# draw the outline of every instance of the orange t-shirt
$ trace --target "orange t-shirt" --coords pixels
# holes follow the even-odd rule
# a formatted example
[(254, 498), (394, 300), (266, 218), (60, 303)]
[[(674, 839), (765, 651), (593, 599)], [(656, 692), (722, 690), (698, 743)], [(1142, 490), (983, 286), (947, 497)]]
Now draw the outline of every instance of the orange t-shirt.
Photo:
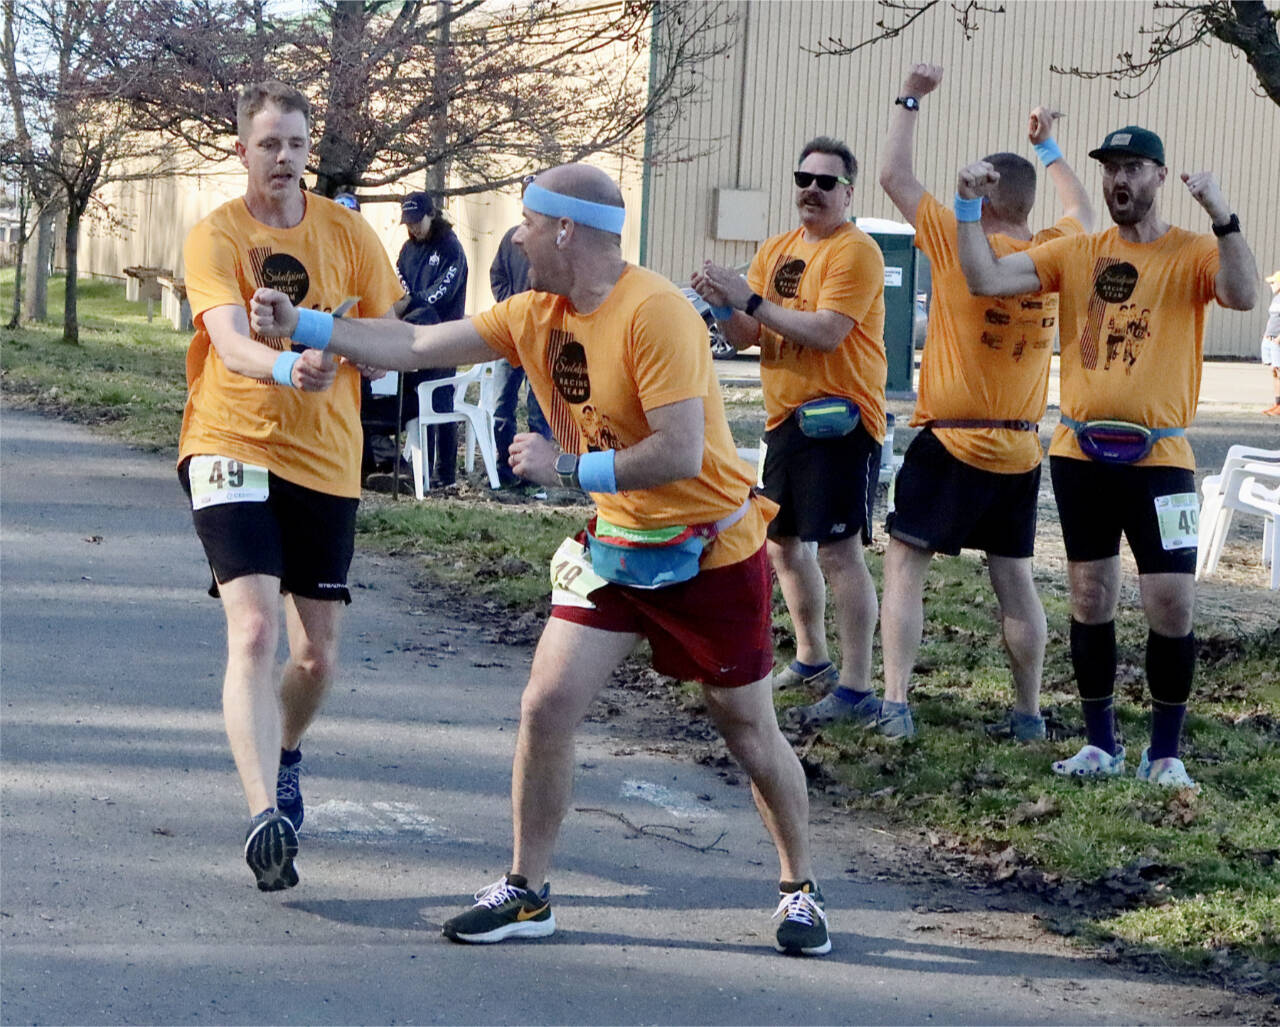
[[(920, 425), (934, 419), (981, 419), (1039, 421), (1045, 412), (1053, 341), (1057, 328), (1058, 294), (1043, 292), (1006, 297), (975, 297), (969, 290), (957, 255), (957, 217), (927, 192), (917, 208), (915, 245), (931, 259), (933, 294), (926, 344), (922, 355), (919, 393), (911, 425)], [(935, 429), (936, 436), (951, 455), (968, 465), (998, 473), (1022, 473), (1037, 467), (1043, 455), (1038, 433), (1000, 428)], [(1002, 235), (987, 236), (993, 252), (998, 257), (1083, 231), (1075, 218), (1062, 218), (1054, 227), (1040, 231), (1029, 241)]]
[[(328, 494), (358, 499), (362, 445), (358, 370), (344, 362), (331, 388), (316, 394), (234, 373), (220, 359), (203, 324), (204, 312), (223, 305), (247, 305), (257, 287), (268, 286), (284, 291), (296, 305), (332, 311), (348, 298), (360, 297), (349, 316), (378, 317), (386, 313), (404, 290), (376, 233), (359, 214), (322, 197), (308, 195), (303, 221), (290, 229), (272, 228), (255, 220), (241, 198), (218, 207), (191, 230), (184, 247), (185, 282), (195, 327), (186, 362), (188, 393), (180, 439), (179, 461), (193, 455), (222, 455), (261, 466), (295, 484)], [(258, 340), (283, 351), (288, 340)]]
[[(1189, 427), (1195, 415), (1201, 378), (1206, 307), (1214, 300), (1219, 261), (1216, 238), (1172, 227), (1160, 238), (1150, 243), (1128, 243), (1114, 226), (1106, 231), (1057, 240), (1028, 251), (1044, 289), (1058, 291), (1061, 299), (1061, 406), (1064, 414), (1076, 420), (1119, 419), (1152, 427)], [(1159, 439), (1141, 465), (1195, 468), (1194, 455), (1185, 435)], [(1050, 446), (1050, 455), (1085, 459), (1072, 430), (1060, 424)]]
[[(533, 291), (518, 293), (471, 321), (485, 342), (513, 364), (522, 365), (561, 449), (575, 453), (627, 448), (651, 435), (645, 411), (691, 399), (702, 399), (705, 416), (705, 450), (699, 475), (647, 489), (592, 494), (601, 515), (615, 524), (641, 529), (716, 522), (737, 510), (750, 495), (755, 475), (735, 451), (702, 321), (689, 302), (668, 280), (648, 270), (628, 265), (603, 303), (590, 314), (579, 314), (565, 296)], [(735, 563), (754, 554), (764, 542), (766, 524), (777, 507), (759, 498), (744, 517), (713, 542), (702, 564), (708, 568)]]
[(887, 362), (883, 337), (885, 315), (883, 255), (874, 241), (852, 223), (846, 223), (830, 236), (817, 242), (805, 242), (803, 227), (766, 240), (755, 255), (747, 276), (752, 288), (770, 302), (797, 311), (831, 310), (853, 319), (855, 325), (834, 352), (825, 352), (796, 344), (761, 324), (759, 333), (761, 379), (766, 412), (766, 430), (774, 429), (806, 401), (828, 396), (846, 397), (858, 404), (865, 429), (878, 441), (884, 439)]

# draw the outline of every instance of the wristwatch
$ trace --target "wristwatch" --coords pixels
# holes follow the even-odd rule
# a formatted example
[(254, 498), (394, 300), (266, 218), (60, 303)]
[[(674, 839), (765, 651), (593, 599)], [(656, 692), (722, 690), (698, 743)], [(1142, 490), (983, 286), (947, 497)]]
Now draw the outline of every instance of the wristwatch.
[(562, 452), (555, 458), (554, 469), (562, 486), (568, 488), (582, 488), (578, 479), (578, 462), (579, 458), (577, 454)]
[(895, 99), (895, 104), (903, 106), (907, 110), (913, 112), (918, 112), (920, 107), (918, 98), (911, 96), (903, 96)]
[(763, 301), (763, 297), (754, 291), (744, 307), (744, 312), (749, 316), (754, 316), (757, 310)]
[(1220, 238), (1241, 231), (1240, 222), (1236, 213), (1232, 213), (1229, 220), (1224, 225), (1210, 224), (1214, 235)]

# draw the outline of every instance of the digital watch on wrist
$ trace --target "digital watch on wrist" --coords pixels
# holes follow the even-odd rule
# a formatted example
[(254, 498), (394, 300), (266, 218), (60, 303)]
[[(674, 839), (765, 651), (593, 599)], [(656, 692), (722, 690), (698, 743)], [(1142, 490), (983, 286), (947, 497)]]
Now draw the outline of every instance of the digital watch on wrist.
[(763, 301), (763, 297), (759, 294), (753, 292), (746, 304), (743, 311), (749, 316), (754, 316), (757, 310)]
[(1219, 225), (1215, 223), (1211, 224), (1211, 228), (1214, 235), (1220, 238), (1241, 231), (1240, 222), (1236, 213), (1232, 213), (1229, 220), (1225, 224)]
[(554, 469), (562, 486), (568, 488), (581, 488), (578, 478), (578, 454), (561, 452), (556, 458), (554, 464)]
[(895, 104), (902, 106), (907, 110), (913, 112), (918, 112), (920, 107), (918, 98), (911, 96), (903, 96), (895, 99)]

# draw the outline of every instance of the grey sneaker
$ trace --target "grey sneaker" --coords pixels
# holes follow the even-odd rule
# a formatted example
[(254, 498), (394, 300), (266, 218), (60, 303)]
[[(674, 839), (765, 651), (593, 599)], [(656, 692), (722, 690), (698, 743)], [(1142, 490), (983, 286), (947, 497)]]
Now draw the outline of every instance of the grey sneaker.
[(812, 705), (791, 708), (786, 715), (789, 725), (800, 728), (818, 728), (841, 722), (850, 722), (862, 727), (873, 726), (879, 718), (881, 709), (880, 698), (873, 693), (869, 693), (857, 703), (851, 703), (832, 692)]
[(1011, 710), (1008, 715), (997, 723), (986, 725), (987, 735), (997, 739), (1010, 739), (1024, 743), (1045, 740), (1047, 736), (1046, 722), (1041, 714), (1026, 714)]
[(887, 738), (903, 741), (913, 739), (916, 733), (910, 709), (887, 713), (882, 712), (876, 721), (875, 726), (881, 735)]
[(773, 686), (775, 690), (804, 688), (824, 694), (837, 686), (839, 678), (839, 671), (832, 662), (808, 677), (795, 670), (789, 665), (774, 673)]

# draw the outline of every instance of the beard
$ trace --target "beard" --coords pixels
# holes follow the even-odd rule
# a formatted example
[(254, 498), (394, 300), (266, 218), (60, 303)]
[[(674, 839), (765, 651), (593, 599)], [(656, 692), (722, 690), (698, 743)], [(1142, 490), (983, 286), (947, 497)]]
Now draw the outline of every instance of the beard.
[(1154, 202), (1154, 195), (1138, 195), (1130, 192), (1128, 205), (1118, 208), (1112, 195), (1107, 195), (1105, 198), (1111, 218), (1115, 224), (1126, 226), (1139, 223), (1147, 216)]

